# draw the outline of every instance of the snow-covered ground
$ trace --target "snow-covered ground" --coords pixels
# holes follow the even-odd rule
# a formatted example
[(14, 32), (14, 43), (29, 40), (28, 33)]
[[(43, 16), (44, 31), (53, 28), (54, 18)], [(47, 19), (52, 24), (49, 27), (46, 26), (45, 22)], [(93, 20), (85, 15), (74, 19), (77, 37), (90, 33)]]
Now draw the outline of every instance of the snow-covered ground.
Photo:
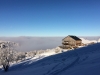
[(98, 42), (100, 42), (100, 38), (99, 37)]
[(83, 38), (79, 38), (82, 40), (82, 43), (87, 44), (88, 44), (92, 42), (97, 43), (99, 41), (93, 40), (88, 40)]
[(0, 75), (100, 75), (100, 43), (95, 43), (97, 44), (90, 45), (86, 47), (84, 47), (77, 49), (68, 51), (54, 55), (53, 55), (46, 57), (46, 53), (44, 57), (43, 55), (37, 57), (28, 59), (20, 63), (18, 63), (10, 67), (8, 72), (4, 72), (3, 70), (0, 70)]

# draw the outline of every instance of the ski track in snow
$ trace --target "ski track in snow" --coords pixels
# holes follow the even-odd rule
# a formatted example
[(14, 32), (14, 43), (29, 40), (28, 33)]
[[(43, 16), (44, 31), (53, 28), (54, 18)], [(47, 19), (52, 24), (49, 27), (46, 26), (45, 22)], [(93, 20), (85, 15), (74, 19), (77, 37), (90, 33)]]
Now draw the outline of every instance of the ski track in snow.
[[(49, 71), (46, 74), (43, 75), (58, 75), (61, 74), (63, 72), (68, 69), (71, 68), (73, 66), (79, 61), (80, 58), (77, 53), (75, 53), (76, 55), (75, 57), (78, 57), (70, 65), (66, 64), (67, 65), (60, 69), (55, 68), (64, 63), (64, 62), (61, 62), (56, 65)], [(71, 55), (66, 58), (68, 59)], [(52, 70), (56, 69), (55, 71)], [(67, 63), (65, 62), (65, 63)], [(53, 71), (53, 72), (52, 71)]]

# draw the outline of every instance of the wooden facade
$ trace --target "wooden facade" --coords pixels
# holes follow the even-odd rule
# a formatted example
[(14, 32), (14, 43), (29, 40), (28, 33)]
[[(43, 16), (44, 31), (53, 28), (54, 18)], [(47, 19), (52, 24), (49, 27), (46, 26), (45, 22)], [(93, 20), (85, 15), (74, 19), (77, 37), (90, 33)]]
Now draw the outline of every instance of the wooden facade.
[(71, 35), (68, 36), (63, 39), (62, 40), (62, 48), (75, 48), (82, 45), (82, 40), (75, 36), (69, 36)]

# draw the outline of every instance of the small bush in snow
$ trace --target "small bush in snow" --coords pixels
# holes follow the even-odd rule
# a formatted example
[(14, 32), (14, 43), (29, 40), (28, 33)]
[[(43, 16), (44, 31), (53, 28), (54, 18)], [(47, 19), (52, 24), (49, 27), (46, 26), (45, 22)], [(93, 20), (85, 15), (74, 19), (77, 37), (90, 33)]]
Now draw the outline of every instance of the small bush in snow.
[(12, 63), (14, 59), (14, 54), (15, 56), (14, 51), (11, 45), (7, 43), (6, 42), (4, 47), (1, 46), (0, 51), (0, 65), (2, 65), (4, 70), (6, 71), (4, 72), (8, 71), (11, 61)]

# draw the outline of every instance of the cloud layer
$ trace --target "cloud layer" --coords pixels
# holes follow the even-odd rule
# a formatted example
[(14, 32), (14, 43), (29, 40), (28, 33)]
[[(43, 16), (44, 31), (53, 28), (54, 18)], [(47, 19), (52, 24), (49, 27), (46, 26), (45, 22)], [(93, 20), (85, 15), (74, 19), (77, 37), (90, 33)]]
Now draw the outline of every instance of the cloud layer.
[[(41, 50), (51, 49), (61, 45), (62, 43), (62, 39), (65, 37), (0, 37), (0, 40), (5, 41), (11, 41), (19, 44), (19, 48), (18, 46), (17, 50), (22, 51), (29, 51), (35, 50), (39, 50), (43, 49)], [(82, 37), (80, 38), (84, 38), (88, 40), (98, 40), (100, 37)]]
[(24, 51), (28, 51), (37, 50), (41, 50), (42, 48), (42, 50), (54, 48), (61, 45), (63, 37), (0, 37), (0, 40), (7, 41), (11, 41), (17, 43), (19, 43), (19, 48), (18, 46), (17, 50)]

